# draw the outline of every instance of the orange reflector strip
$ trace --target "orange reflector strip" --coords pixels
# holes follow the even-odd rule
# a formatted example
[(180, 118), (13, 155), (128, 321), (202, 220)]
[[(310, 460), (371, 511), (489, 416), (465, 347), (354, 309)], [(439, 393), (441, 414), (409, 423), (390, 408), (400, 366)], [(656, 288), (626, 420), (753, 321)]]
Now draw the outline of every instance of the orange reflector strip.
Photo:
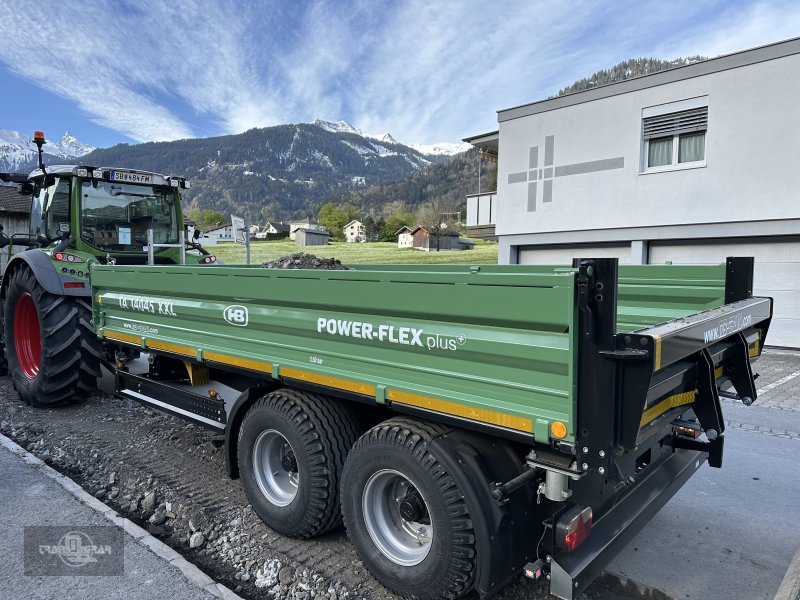
[(449, 401), (442, 400), (397, 390), (390, 389), (387, 395), (388, 399), (394, 402), (456, 416), (529, 433), (533, 433), (533, 424), (532, 419), (508, 414), (486, 409), (473, 407)]
[(159, 350), (170, 352), (175, 354), (186, 355), (194, 357), (198, 353), (195, 349), (188, 347), (170, 343), (153, 340), (146, 340), (146, 347)]
[(203, 355), (204, 360), (220, 363), (256, 371), (271, 373), (272, 369), (272, 364), (264, 362), (231, 356), (214, 352), (205, 352)]
[(296, 369), (288, 368), (281, 368), (280, 375), (283, 377), (289, 378), (352, 392), (359, 394), (371, 396), (375, 397), (376, 391), (375, 386), (371, 384), (367, 384), (339, 378), (318, 374)]
[(141, 338), (137, 336), (114, 332), (109, 331), (105, 331), (103, 334), (105, 338), (112, 339), (132, 344), (139, 346), (141, 345)]
[(642, 427), (670, 409), (693, 403), (696, 395), (696, 391), (691, 391), (670, 396), (661, 401), (645, 411), (640, 422), (640, 427)]

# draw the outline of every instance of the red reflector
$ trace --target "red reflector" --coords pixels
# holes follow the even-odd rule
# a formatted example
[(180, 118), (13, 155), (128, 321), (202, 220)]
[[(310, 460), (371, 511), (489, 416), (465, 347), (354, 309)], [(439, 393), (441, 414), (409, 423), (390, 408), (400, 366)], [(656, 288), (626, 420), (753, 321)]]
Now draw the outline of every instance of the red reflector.
[(561, 516), (556, 525), (556, 541), (559, 546), (569, 552), (573, 551), (585, 541), (591, 531), (593, 515), (591, 507), (573, 507)]
[(64, 288), (82, 288), (86, 285), (82, 282), (65, 282), (63, 285)]

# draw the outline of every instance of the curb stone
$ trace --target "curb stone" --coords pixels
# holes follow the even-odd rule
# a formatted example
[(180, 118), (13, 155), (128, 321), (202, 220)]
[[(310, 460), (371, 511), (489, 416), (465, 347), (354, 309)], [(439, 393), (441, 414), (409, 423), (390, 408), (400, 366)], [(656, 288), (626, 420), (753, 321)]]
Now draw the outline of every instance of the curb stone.
[(77, 500), (121, 528), (138, 544), (146, 548), (181, 571), (184, 577), (195, 587), (223, 600), (245, 600), (224, 585), (216, 582), (196, 566), (188, 561), (184, 557), (137, 525), (83, 490), (76, 482), (55, 470), (7, 437), (0, 433), (0, 445), (22, 459), (25, 463), (34, 467), (59, 485)]
[(775, 597), (775, 600), (800, 600), (800, 548), (799, 546), (791, 562)]

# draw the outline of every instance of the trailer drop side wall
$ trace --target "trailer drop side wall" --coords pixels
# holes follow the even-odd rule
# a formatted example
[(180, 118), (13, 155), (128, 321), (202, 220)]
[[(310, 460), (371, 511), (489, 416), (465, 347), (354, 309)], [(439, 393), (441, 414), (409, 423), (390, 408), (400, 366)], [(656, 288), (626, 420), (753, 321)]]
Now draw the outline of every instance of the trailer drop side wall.
[[(750, 402), (756, 398), (750, 361), (761, 353), (772, 310), (771, 299), (752, 297), (752, 260), (731, 258), (725, 265), (618, 267), (615, 259), (586, 259), (567, 267), (372, 266), (346, 271), (267, 270), (256, 267), (92, 266), (94, 326), (107, 345), (143, 350), (154, 356), (149, 374), (117, 373), (119, 393), (226, 433), (229, 473), (242, 476), (255, 509), (268, 523), (295, 536), (314, 534), (281, 525), (312, 475), (298, 465), (294, 438), (269, 419), (290, 402), (315, 415), (332, 409), (342, 427), (332, 445), (354, 445), (349, 458), (329, 456), (327, 524), (335, 523), (340, 501), (352, 539), (368, 566), (387, 587), (422, 597), (458, 596), (474, 588), (484, 596), (498, 589), (524, 569), (550, 571), (552, 592), (567, 599), (578, 595), (611, 557), (679, 488), (707, 457), (714, 467), (722, 463), (723, 428), (719, 392)], [(464, 507), (447, 509), (447, 487), (439, 479), (428, 485), (422, 472), (369, 465), (383, 454), (402, 466), (406, 450), (418, 458), (429, 453), (439, 472), (448, 474)], [(447, 549), (457, 563), (439, 564), (421, 549), (451, 542), (459, 525), (446, 521), (447, 510), (470, 514), (469, 547)], [(201, 371), (242, 391), (239, 398), (200, 395), (175, 384)], [(275, 439), (276, 475), (264, 481), (250, 476), (254, 461)], [(397, 506), (369, 512), (383, 493), (397, 496)], [(407, 435), (422, 446), (391, 441)], [(282, 489), (292, 498), (280, 513)], [(365, 497), (352, 495), (355, 484), (363, 485)], [(252, 411), (264, 412), (262, 432)], [(255, 428), (253, 446), (248, 446), (248, 427)]]

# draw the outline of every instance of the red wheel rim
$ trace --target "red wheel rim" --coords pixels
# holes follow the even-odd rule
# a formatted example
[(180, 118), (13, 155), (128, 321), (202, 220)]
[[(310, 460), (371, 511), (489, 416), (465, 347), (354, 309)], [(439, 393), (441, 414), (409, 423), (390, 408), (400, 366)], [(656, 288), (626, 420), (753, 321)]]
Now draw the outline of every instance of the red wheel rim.
[(18, 299), (14, 315), (14, 344), (19, 365), (24, 375), (29, 379), (34, 379), (39, 373), (41, 361), (40, 323), (36, 307), (31, 294), (26, 292)]

